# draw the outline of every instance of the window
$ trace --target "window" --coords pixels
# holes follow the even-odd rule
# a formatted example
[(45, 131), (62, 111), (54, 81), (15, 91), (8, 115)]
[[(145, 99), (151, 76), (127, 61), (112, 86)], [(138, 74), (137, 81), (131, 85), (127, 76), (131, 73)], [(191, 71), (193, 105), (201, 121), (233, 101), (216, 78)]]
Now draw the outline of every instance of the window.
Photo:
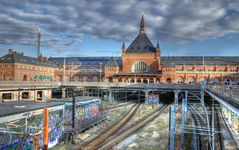
[(213, 69), (208, 69), (208, 72), (213, 72), (215, 70)]
[(176, 71), (183, 71), (183, 68), (177, 68)]
[(237, 72), (237, 70), (235, 69), (231, 69), (230, 72)]
[(169, 68), (164, 69), (167, 71), (171, 71), (171, 69)]
[(205, 69), (201, 68), (196, 70), (200, 72), (204, 70)]
[(137, 62), (133, 64), (131, 70), (132, 68), (132, 72), (137, 73), (141, 73), (150, 71), (149, 70), (149, 68), (147, 64), (143, 62)]
[(224, 69), (219, 69), (219, 72), (224, 72), (226, 70)]
[(186, 71), (193, 71), (193, 69), (191, 68), (187, 68)]

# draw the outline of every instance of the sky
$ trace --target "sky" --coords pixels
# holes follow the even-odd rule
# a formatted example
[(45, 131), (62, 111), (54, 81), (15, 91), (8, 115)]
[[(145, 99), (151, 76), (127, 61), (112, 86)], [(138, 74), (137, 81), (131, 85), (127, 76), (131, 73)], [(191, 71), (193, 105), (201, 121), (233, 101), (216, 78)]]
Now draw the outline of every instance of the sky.
[(43, 55), (48, 57), (89, 56), (120, 56), (122, 42), (125, 42), (126, 48), (130, 44), (139, 33), (139, 25), (142, 12), (144, 14), (146, 33), (154, 45), (159, 41), (161, 49), (161, 55), (168, 56), (239, 56), (239, 0), (202, 0), (198, 1), (192, 0), (180, 0), (182, 1), (171, 0), (76, 0), (0, 0), (0, 56), (6, 54), (8, 49), (12, 49), (23, 52), (29, 56), (36, 57), (37, 53), (36, 34), (39, 30), (41, 33), (41, 50)]

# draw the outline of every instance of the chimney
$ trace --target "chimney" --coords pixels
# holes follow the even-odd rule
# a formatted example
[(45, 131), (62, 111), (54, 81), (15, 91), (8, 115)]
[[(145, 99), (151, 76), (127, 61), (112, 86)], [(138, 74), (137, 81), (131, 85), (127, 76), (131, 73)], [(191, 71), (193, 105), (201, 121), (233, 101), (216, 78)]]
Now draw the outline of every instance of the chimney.
[(13, 50), (11, 49), (9, 49), (8, 52), (8, 54), (13, 54)]

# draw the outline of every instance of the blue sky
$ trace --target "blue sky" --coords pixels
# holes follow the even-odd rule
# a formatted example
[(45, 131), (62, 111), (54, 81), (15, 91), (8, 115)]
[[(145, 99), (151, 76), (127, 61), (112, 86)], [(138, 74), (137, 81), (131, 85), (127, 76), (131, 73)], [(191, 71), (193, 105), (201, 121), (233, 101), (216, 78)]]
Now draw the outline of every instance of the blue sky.
[(40, 30), (42, 34), (41, 50), (44, 55), (49, 57), (64, 56), (121, 56), (121, 47), (123, 40), (127, 47), (137, 35), (139, 31), (139, 25), (141, 13), (144, 12), (145, 19), (146, 33), (155, 46), (158, 40), (160, 44), (162, 56), (234, 56), (239, 54), (239, 0), (203, 0), (199, 1), (183, 0), (179, 3), (173, 0), (150, 0), (146, 1), (140, 0), (104, 0), (100, 1), (88, 0), (54, 0), (50, 1), (46, 0), (23, 0), (19, 1), (11, 0), (0, 0), (0, 56), (4, 55), (7, 49), (11, 48), (18, 51), (22, 51), (29, 56), (36, 56), (36, 33)]

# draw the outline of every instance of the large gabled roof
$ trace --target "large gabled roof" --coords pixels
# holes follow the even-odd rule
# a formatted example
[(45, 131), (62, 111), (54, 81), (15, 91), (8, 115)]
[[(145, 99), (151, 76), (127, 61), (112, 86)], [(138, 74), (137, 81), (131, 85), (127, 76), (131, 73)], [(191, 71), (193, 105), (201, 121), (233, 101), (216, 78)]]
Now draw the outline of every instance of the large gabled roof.
[(155, 53), (156, 51), (156, 49), (151, 42), (145, 33), (139, 33), (139, 34), (135, 39), (130, 45), (127, 49), (126, 52), (127, 53)]
[(141, 21), (140, 24), (140, 31), (138, 35), (130, 45), (127, 49), (126, 52), (127, 53), (154, 53), (156, 52), (156, 48), (153, 45), (150, 40), (147, 36), (145, 32), (144, 16), (142, 15)]

